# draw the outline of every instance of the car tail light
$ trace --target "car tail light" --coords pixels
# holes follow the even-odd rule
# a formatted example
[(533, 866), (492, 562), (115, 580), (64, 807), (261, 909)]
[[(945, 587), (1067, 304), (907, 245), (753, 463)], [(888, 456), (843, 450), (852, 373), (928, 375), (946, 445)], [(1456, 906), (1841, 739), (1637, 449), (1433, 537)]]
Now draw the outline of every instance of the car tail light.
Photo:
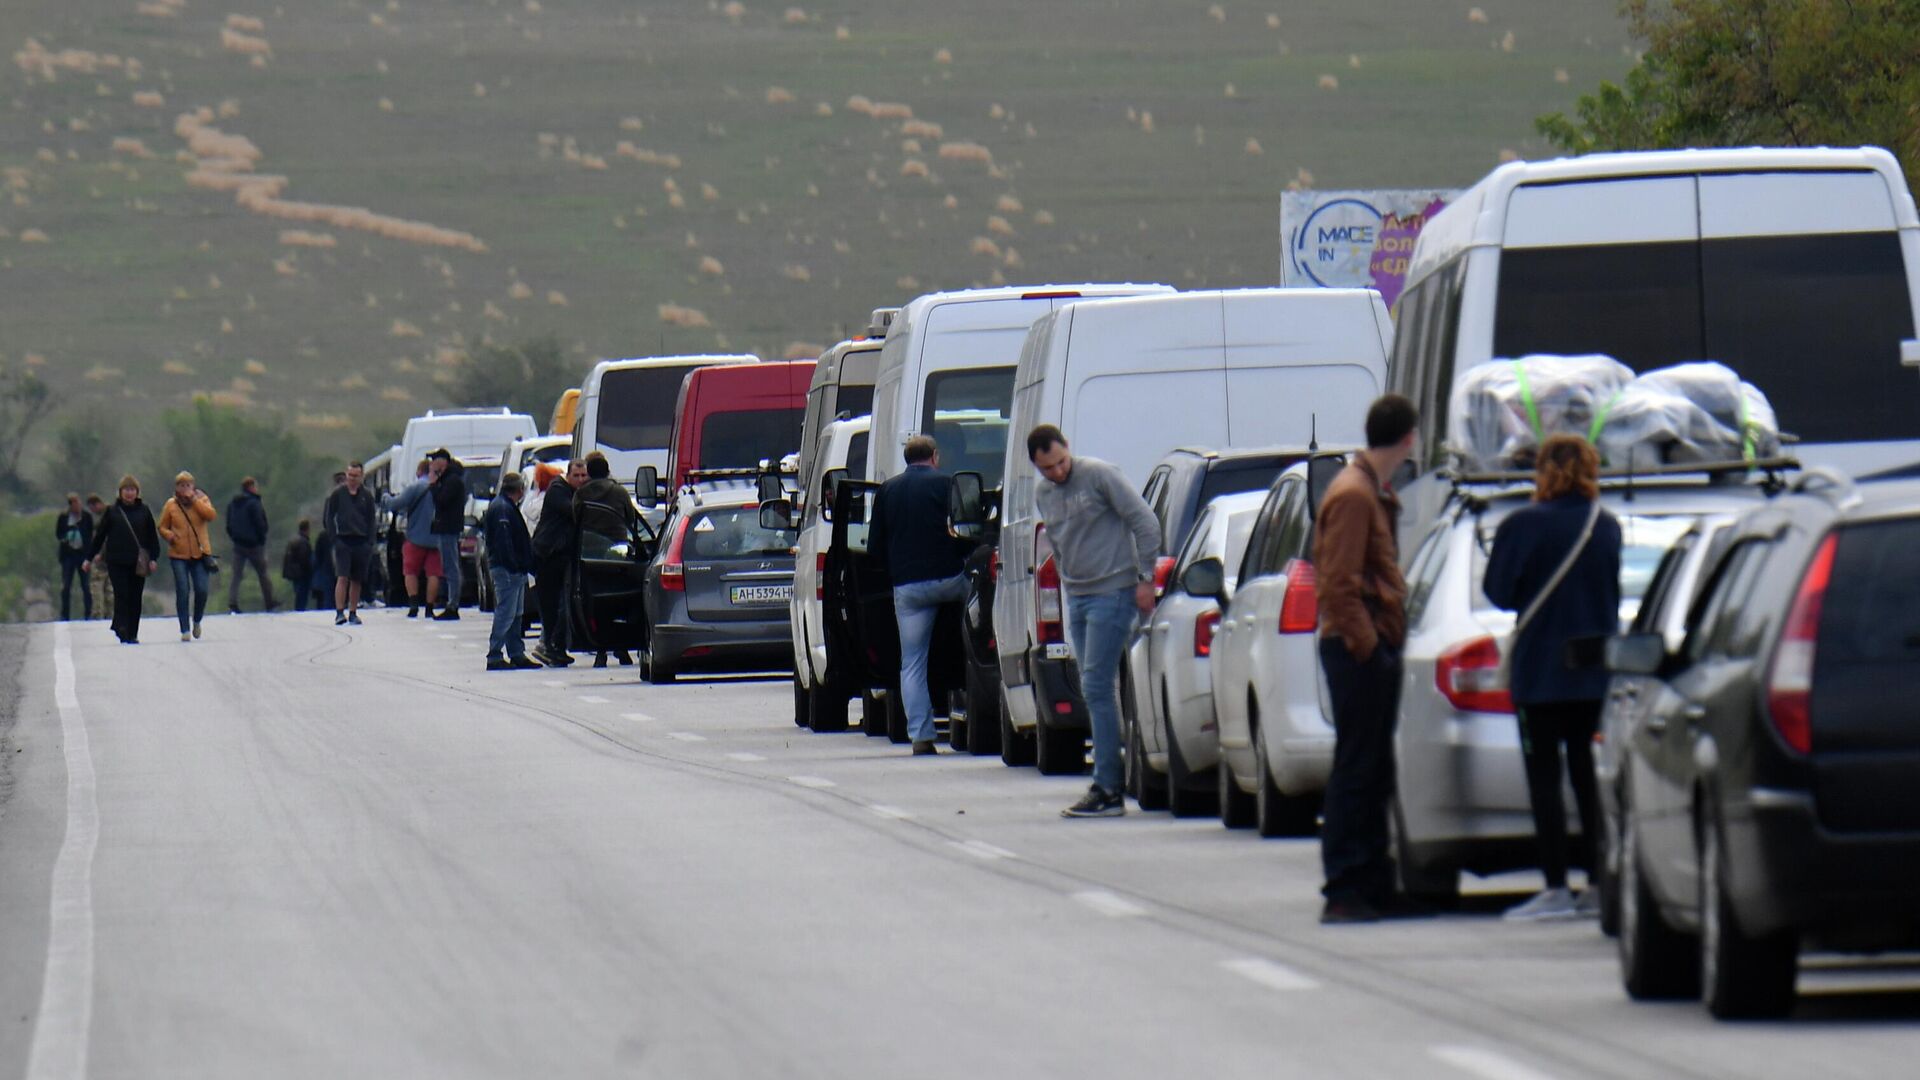
[(1161, 556), (1156, 560), (1153, 577), (1154, 593), (1157, 598), (1164, 596), (1167, 589), (1170, 576), (1175, 564), (1175, 559), (1168, 556)]
[(1514, 708), (1509, 690), (1498, 685), (1501, 657), (1498, 643), (1489, 635), (1459, 643), (1442, 652), (1436, 661), (1436, 681), (1440, 692), (1456, 710), (1464, 711), (1513, 714)]
[(676, 527), (661, 567), (660, 580), (661, 587), (669, 591), (685, 591), (685, 582), (683, 552), (689, 519), (682, 517)]
[(464, 556), (473, 556), (477, 551), (477, 538), (471, 537), (464, 537), (459, 542), (459, 547), (460, 553)]
[(1221, 621), (1222, 615), (1220, 611), (1214, 610), (1203, 614), (1196, 620), (1194, 632), (1194, 655), (1197, 659), (1210, 657), (1215, 635)]
[(1036, 632), (1036, 641), (1042, 645), (1064, 643), (1063, 608), (1057, 564), (1050, 543), (1046, 540), (1043, 525), (1036, 527), (1035, 542), (1035, 557), (1040, 560), (1034, 577)]
[(1053, 291), (1031, 291), (1022, 294), (1021, 300), (1044, 299), (1080, 298), (1082, 294), (1076, 290), (1055, 290)]
[(1280, 612), (1278, 629), (1281, 634), (1313, 633), (1317, 630), (1318, 622), (1317, 600), (1317, 574), (1311, 563), (1301, 559), (1293, 559), (1285, 567), (1287, 579)]
[(1829, 534), (1822, 542), (1801, 581), (1770, 667), (1767, 689), (1768, 710), (1774, 726), (1789, 747), (1804, 755), (1811, 750), (1811, 724), (1810, 703), (1818, 632), (1825, 592), (1829, 584), (1837, 548), (1837, 535)]
[(824, 582), (826, 570), (827, 558), (826, 552), (816, 552), (815, 566), (816, 580), (816, 600), (824, 601)]
[(1001, 560), (997, 548), (991, 555), (989, 566), (989, 575), (991, 580), (997, 583), (1001, 570)]

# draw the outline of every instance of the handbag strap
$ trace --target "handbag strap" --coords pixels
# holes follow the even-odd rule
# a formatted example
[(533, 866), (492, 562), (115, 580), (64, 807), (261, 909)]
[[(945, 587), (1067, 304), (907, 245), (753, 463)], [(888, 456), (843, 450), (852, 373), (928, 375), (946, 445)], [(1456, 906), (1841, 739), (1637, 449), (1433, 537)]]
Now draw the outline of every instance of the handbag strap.
[(1511, 636), (1516, 641), (1564, 580), (1590, 541), (1601, 510), (1599, 500), (1595, 498), (1577, 540), (1546, 584), (1530, 603), (1515, 625)]

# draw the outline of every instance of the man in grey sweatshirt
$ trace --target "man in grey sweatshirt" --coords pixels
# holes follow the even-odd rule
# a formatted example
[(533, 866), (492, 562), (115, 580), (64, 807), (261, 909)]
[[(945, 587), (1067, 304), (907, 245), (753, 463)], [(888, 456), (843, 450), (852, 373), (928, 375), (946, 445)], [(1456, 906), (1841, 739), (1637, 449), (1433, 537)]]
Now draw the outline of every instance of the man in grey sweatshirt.
[(1026, 438), (1030, 460), (1045, 481), (1037, 487), (1036, 500), (1067, 598), (1069, 639), (1078, 662), (1082, 692), (1088, 708), (1094, 755), (1093, 783), (1084, 797), (1061, 813), (1068, 817), (1103, 817), (1124, 815), (1117, 674), (1119, 662), (1135, 630), (1137, 617), (1153, 610), (1153, 573), (1162, 530), (1151, 509), (1115, 465), (1090, 457), (1074, 458), (1062, 432), (1051, 424), (1038, 426)]

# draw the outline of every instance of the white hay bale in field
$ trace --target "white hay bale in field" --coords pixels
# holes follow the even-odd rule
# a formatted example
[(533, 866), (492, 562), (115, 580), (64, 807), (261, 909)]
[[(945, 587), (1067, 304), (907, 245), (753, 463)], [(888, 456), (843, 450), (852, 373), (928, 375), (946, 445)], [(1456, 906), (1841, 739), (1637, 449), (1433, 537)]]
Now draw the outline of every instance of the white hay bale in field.
[(1142, 110), (1139, 116), (1139, 123), (1142, 131), (1149, 134), (1153, 133), (1155, 129), (1154, 117), (1151, 111)]
[(993, 160), (992, 152), (987, 148), (977, 143), (964, 141), (942, 143), (937, 154), (941, 159), (992, 165)]
[(416, 338), (424, 336), (419, 327), (410, 322), (396, 317), (393, 321), (389, 332), (390, 336), (398, 338)]
[(836, 27), (835, 36), (836, 41), (844, 42), (850, 40), (851, 36), (850, 28), (844, 25), (840, 25)]
[(138, 91), (131, 95), (131, 101), (134, 106), (140, 108), (152, 108), (157, 109), (165, 107), (165, 97), (161, 92), (150, 91)]
[(1514, 31), (1507, 30), (1500, 41), (1499, 46), (1502, 52), (1510, 54), (1515, 52), (1517, 41)]
[(700, 185), (700, 193), (703, 201), (711, 202), (715, 202), (719, 200), (720, 194), (717, 188), (709, 182), (702, 182)]
[(1002, 252), (998, 244), (989, 237), (979, 236), (972, 239), (970, 246), (970, 253), (975, 255), (986, 256), (997, 259), (1001, 257)]
[(686, 205), (684, 197), (680, 192), (674, 192), (669, 195), (668, 202), (669, 207), (677, 210), (684, 209)]
[(1330, 73), (1320, 75), (1317, 82), (1318, 88), (1325, 91), (1333, 91), (1339, 89), (1339, 82), (1338, 77)]
[(864, 95), (854, 94), (849, 97), (844, 107), (849, 111), (863, 114), (871, 115), (874, 106), (872, 101)]
[(896, 288), (906, 291), (917, 291), (920, 287), (920, 280), (911, 275), (902, 275), (896, 279), (895, 284)]
[(1256, 137), (1249, 137), (1244, 144), (1243, 151), (1247, 156), (1262, 156), (1264, 153), (1264, 149)]
[(320, 233), (304, 230), (282, 230), (279, 235), (279, 242), (283, 245), (288, 246), (330, 249), (337, 246), (337, 239), (332, 234)]
[(1004, 106), (998, 103), (992, 103), (988, 111), (989, 118), (995, 120), (1003, 120), (1008, 116), (1008, 112)]
[(711, 323), (707, 316), (699, 310), (669, 302), (660, 304), (657, 309), (658, 318), (661, 322), (681, 328), (691, 329), (711, 327)]
[(989, 234), (1010, 238), (1018, 235), (1006, 218), (998, 215), (992, 215), (987, 218), (986, 227)]
[(1269, 13), (1266, 17), (1266, 24), (1269, 29), (1276, 30), (1280, 29), (1281, 23), (1280, 16), (1276, 13)]
[(811, 272), (805, 265), (791, 264), (782, 268), (782, 275), (789, 280), (801, 283), (811, 282)]
[(872, 105), (869, 115), (875, 120), (910, 120), (915, 117), (911, 106), (905, 103), (893, 102), (877, 102)]
[(951, 65), (953, 62), (953, 55), (950, 49), (944, 48), (940, 48), (935, 53), (933, 57), (933, 62), (938, 65)]
[(958, 208), (959, 202), (956, 195), (949, 193), (943, 201), (944, 207), (949, 210), (954, 210)]
[(514, 281), (508, 289), (508, 295), (512, 300), (521, 301), (529, 299), (534, 295), (530, 286), (520, 281)]
[(1473, 7), (1468, 10), (1467, 15), (1467, 21), (1471, 24), (1486, 24), (1489, 20), (1487, 15), (1484, 10), (1478, 7)]
[(729, 0), (721, 9), (721, 13), (732, 23), (736, 26), (740, 24), (746, 13), (746, 6), (738, 0)]
[(632, 132), (639, 132), (645, 129), (644, 121), (636, 116), (627, 116), (618, 121), (620, 130)]
[(232, 30), (257, 34), (262, 34), (266, 31), (264, 21), (257, 17), (238, 14), (227, 14), (225, 22), (226, 27)]
[(1009, 194), (1002, 194), (996, 202), (996, 209), (1002, 213), (1015, 214), (1024, 212), (1024, 206), (1019, 199)]
[(725, 275), (724, 267), (719, 260), (711, 255), (701, 257), (697, 265), (697, 272), (703, 276), (720, 277)]
[(155, 156), (141, 139), (132, 137), (117, 137), (112, 141), (110, 149), (114, 153), (122, 154), (141, 159), (150, 159)]
[(1226, 12), (1222, 5), (1218, 4), (1212, 4), (1207, 10), (1208, 16), (1218, 23), (1224, 23), (1227, 17)]
[(1012, 269), (1023, 266), (1023, 260), (1017, 249), (1009, 247), (1003, 252), (1002, 265), (1007, 268)]
[(220, 36), (221, 46), (225, 51), (251, 57), (266, 57), (272, 54), (271, 46), (265, 38), (242, 33), (232, 29), (222, 28)]
[(900, 174), (903, 178), (914, 178), (925, 179), (930, 176), (930, 171), (925, 162), (917, 159), (908, 159), (901, 165)]
[(906, 137), (927, 139), (937, 141), (944, 137), (944, 130), (941, 124), (919, 119), (913, 119), (904, 123), (901, 127), (901, 134)]
[(385, 113), (393, 113), (395, 110), (395, 106), (392, 100), (386, 97), (383, 97), (378, 100), (377, 106), (379, 110)]
[(266, 365), (256, 359), (247, 359), (242, 367), (246, 374), (253, 376), (262, 376), (266, 374), (268, 369)]
[(923, 148), (921, 142), (917, 139), (909, 138), (902, 141), (900, 148), (902, 153), (908, 155), (915, 155), (923, 152)]
[(796, 101), (795, 95), (784, 87), (774, 86), (768, 88), (765, 93), (765, 101), (767, 105), (772, 106), (791, 104)]
[(162, 370), (164, 374), (181, 377), (195, 375), (195, 369), (180, 360), (168, 360), (162, 364)]
[(804, 25), (810, 21), (808, 13), (800, 7), (788, 7), (783, 14), (783, 21), (788, 25)]

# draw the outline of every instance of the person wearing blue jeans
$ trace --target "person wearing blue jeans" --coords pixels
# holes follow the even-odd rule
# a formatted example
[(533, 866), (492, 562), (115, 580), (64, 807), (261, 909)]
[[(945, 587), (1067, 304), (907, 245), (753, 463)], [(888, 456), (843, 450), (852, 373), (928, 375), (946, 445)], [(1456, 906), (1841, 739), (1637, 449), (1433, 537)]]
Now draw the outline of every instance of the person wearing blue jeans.
[(490, 558), (490, 579), (496, 594), (486, 667), (488, 671), (538, 669), (541, 665), (527, 657), (522, 630), (522, 612), (527, 580), (535, 565), (530, 536), (518, 506), (525, 493), (522, 475), (509, 472), (502, 479), (497, 497), (491, 501), (483, 522)]
[(203, 558), (186, 559), (174, 557), (169, 559), (175, 584), (178, 623), (183, 641), (196, 637), (204, 616), (210, 589), (210, 572)]
[(1061, 812), (1064, 817), (1109, 817), (1125, 815), (1117, 674), (1119, 659), (1134, 633), (1139, 615), (1151, 612), (1154, 604), (1153, 569), (1159, 554), (1162, 527), (1150, 508), (1116, 465), (1091, 457), (1074, 457), (1060, 428), (1044, 423), (1026, 437), (1030, 461), (1045, 482), (1036, 489), (1036, 507), (1045, 526), (1066, 598), (1070, 637), (1079, 668), (1081, 690), (1088, 709), (1094, 756), (1093, 782), (1085, 796)]
[(905, 471), (887, 480), (876, 494), (867, 550), (886, 565), (891, 580), (900, 648), (900, 698), (907, 717), (914, 756), (936, 754), (936, 731), (929, 688), (929, 652), (940, 606), (965, 601), (964, 557), (968, 544), (953, 535), (949, 521), (950, 478), (938, 469), (938, 447), (931, 435), (911, 436), (904, 449)]
[(462, 597), (462, 573), (460, 543), (465, 524), (468, 489), (464, 475), (464, 465), (444, 447), (429, 454), (433, 479), (431, 485), (433, 516), (431, 530), (440, 554), (445, 592), (445, 609), (431, 618), (439, 621), (458, 621)]

